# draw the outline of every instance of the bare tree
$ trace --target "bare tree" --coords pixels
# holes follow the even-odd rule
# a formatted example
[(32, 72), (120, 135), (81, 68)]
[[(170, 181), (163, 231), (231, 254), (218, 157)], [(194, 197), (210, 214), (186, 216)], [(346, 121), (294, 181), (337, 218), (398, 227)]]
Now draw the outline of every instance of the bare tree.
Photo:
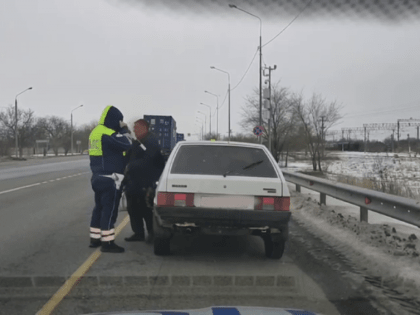
[[(23, 147), (33, 147), (35, 141), (36, 127), (36, 121), (34, 113), (31, 109), (18, 109), (17, 114), (17, 128), (19, 151), (19, 157), (22, 157), (22, 151)], [(0, 124), (2, 137), (9, 148), (13, 147), (13, 143), (15, 138), (15, 131), (16, 127), (15, 116), (15, 110), (13, 105), (10, 105), (5, 112), (0, 112)]]
[(83, 151), (88, 149), (89, 137), (90, 134), (93, 129), (98, 125), (98, 120), (97, 122), (96, 120), (89, 123), (88, 123), (76, 128), (75, 129), (73, 137), (74, 137), (74, 141), (81, 141), (81, 145), (79, 149), (82, 153)]
[[(270, 121), (272, 135), (271, 140), (271, 152), (278, 162), (280, 153), (284, 151), (288, 151), (291, 137), (296, 130), (297, 121), (297, 117), (293, 109), (293, 99), (292, 94), (288, 88), (282, 87), (278, 83), (271, 85), (271, 109)], [(242, 114), (241, 127), (249, 130), (258, 125), (259, 123), (259, 90), (255, 89), (252, 95), (247, 97), (245, 105), (242, 108)], [(268, 121), (269, 120), (263, 119), (264, 132), (263, 135), (263, 140), (267, 145), (269, 140)]]
[(319, 94), (314, 93), (310, 99), (305, 102), (301, 94), (294, 97), (294, 110), (305, 136), (305, 140), (310, 154), (313, 166), (313, 170), (317, 170), (317, 165), (320, 172), (322, 171), (321, 162), (324, 152), (325, 133), (341, 118), (339, 113), (342, 108), (343, 107), (338, 105), (336, 101), (330, 102), (329, 103)]
[(204, 135), (204, 140), (208, 140), (217, 139), (217, 134), (215, 133), (207, 133), (205, 134)]
[[(258, 143), (258, 139), (253, 135), (251, 133), (247, 134), (240, 133), (233, 135), (231, 135), (230, 140), (230, 141), (237, 142), (254, 143)], [(228, 141), (228, 136), (224, 136), (223, 139), (223, 141)]]
[(39, 119), (38, 124), (39, 128), (41, 128), (46, 134), (49, 139), (49, 143), (53, 150), (56, 156), (58, 155), (58, 150), (60, 147), (64, 148), (65, 154), (67, 154), (70, 148), (70, 125), (67, 121), (60, 117), (54, 116)]

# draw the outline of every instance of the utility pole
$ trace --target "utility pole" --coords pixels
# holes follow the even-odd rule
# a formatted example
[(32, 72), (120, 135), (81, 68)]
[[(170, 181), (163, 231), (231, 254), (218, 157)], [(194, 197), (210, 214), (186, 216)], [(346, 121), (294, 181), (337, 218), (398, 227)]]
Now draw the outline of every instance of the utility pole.
[(326, 117), (326, 116), (322, 115), (324, 116), (321, 116), (321, 124), (322, 122), (321, 129), (321, 139), (322, 153), (322, 157), (324, 157), (324, 141), (325, 143), (324, 134), (324, 130), (325, 126), (324, 125), (324, 121)]
[(367, 139), (366, 135), (366, 131), (367, 127), (365, 125), (364, 127), (364, 153), (366, 153)]
[(268, 100), (269, 104), (267, 109), (269, 113), (268, 125), (269, 141), (269, 146), (268, 148), (271, 154), (272, 142), (271, 122), (272, 118), (271, 95), (271, 71), (275, 70), (276, 69), (276, 65), (275, 64), (273, 68), (269, 67), (265, 67), (264, 70), (268, 70), (268, 75), (264, 74), (264, 76), (268, 76), (268, 80), (265, 81), (265, 83), (268, 83)]
[(409, 134), (407, 134), (408, 148), (409, 153), (411, 153), (410, 143)]
[(392, 130), (393, 133), (391, 135), (391, 143), (392, 151), (394, 154), (394, 134), (395, 130)]

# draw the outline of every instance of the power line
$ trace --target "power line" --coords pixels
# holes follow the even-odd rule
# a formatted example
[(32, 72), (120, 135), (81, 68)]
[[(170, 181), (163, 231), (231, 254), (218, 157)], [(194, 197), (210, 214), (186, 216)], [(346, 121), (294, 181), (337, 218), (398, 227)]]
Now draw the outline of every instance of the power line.
[(236, 85), (236, 86), (231, 89), (231, 91), (235, 90), (238, 87), (245, 77), (254, 61), (257, 54), (259, 50), (259, 49), (258, 47), (248, 67), (246, 71), (240, 80)]
[[(220, 110), (223, 106), (226, 100), (228, 93), (229, 92), (226, 92), (225, 97), (222, 103), (222, 104), (218, 109)], [(212, 115), (213, 118), (215, 116), (217, 112), (217, 107)]]
[(361, 116), (363, 115), (363, 116), (371, 114), (382, 113), (388, 113), (393, 112), (400, 111), (404, 109), (409, 109), (418, 108), (418, 105), (415, 106), (405, 107), (389, 110), (381, 110), (368, 112), (364, 112), (360, 114), (358, 114), (347, 116), (346, 114), (342, 117), (345, 118), (349, 118)]
[(225, 103), (226, 99), (228, 95), (228, 92), (226, 92), (225, 97), (223, 101), (221, 107), (220, 105), (219, 110), (222, 108)]
[(300, 15), (304, 12), (307, 7), (311, 4), (312, 0), (310, 0), (307, 4), (296, 16), (291, 22), (276, 35), (270, 40), (261, 47), (264, 47), (274, 40), (275, 39), (287, 29)]

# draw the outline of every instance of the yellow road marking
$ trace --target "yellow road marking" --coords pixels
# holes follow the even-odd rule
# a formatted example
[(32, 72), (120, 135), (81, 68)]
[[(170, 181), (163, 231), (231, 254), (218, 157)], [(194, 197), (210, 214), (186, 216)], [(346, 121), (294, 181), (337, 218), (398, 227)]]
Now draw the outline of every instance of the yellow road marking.
[[(43, 307), (43, 308), (36, 313), (36, 315), (48, 315), (52, 313), (52, 312), (78, 282), (82, 279), (84, 275), (101, 255), (100, 249), (98, 248), (89, 257), (70, 277), (51, 298)], [(117, 236), (127, 224), (129, 221), (129, 216), (127, 215), (123, 220), (118, 226), (115, 230), (115, 235)]]

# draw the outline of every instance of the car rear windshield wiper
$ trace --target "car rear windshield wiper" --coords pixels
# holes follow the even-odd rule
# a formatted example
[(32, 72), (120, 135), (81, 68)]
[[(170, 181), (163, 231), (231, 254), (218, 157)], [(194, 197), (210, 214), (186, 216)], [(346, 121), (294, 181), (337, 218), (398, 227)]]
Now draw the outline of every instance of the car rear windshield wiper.
[[(257, 161), (250, 164), (242, 168), (242, 170), (246, 170), (258, 165), (262, 163), (264, 161), (262, 160), (258, 161)], [(233, 172), (235, 170), (231, 170), (226, 172), (222, 175), (225, 177), (229, 174)]]
[(244, 170), (249, 169), (253, 167), (262, 163), (264, 161), (262, 160), (258, 161), (257, 161), (250, 164), (242, 168)]

